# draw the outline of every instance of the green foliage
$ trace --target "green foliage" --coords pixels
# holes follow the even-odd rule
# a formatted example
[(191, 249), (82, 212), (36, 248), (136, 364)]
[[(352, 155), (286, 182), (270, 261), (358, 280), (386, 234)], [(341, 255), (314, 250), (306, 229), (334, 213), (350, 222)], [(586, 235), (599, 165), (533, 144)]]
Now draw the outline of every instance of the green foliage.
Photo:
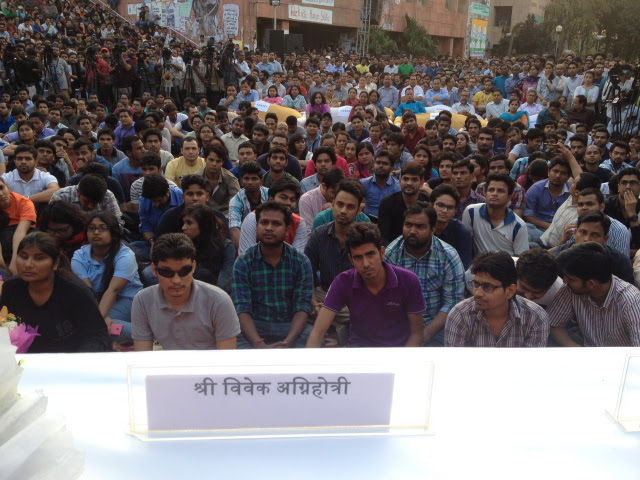
[(561, 49), (569, 49), (582, 55), (595, 52), (597, 41), (594, 36), (601, 34), (605, 38), (601, 41), (600, 49), (609, 55), (628, 60), (634, 60), (640, 48), (640, 32), (637, 26), (637, 20), (638, 0), (609, 0), (605, 1), (597, 0), (551, 0), (545, 11), (545, 21), (548, 31), (555, 31), (556, 25), (561, 25), (563, 29), (561, 36)]
[(536, 23), (534, 14), (530, 14), (525, 22), (516, 25), (513, 29), (514, 35), (512, 48), (518, 55), (523, 54), (540, 54), (553, 50), (555, 45), (553, 40), (549, 33)]
[(378, 27), (371, 27), (369, 41), (369, 50), (373, 55), (394, 54), (398, 48), (395, 42), (391, 39), (386, 31)]
[(429, 58), (433, 58), (437, 56), (439, 49), (439, 45), (432, 37), (428, 35), (427, 30), (414, 19), (405, 14), (406, 24), (405, 31), (399, 35), (398, 43), (400, 47), (404, 52), (413, 56), (425, 56)]

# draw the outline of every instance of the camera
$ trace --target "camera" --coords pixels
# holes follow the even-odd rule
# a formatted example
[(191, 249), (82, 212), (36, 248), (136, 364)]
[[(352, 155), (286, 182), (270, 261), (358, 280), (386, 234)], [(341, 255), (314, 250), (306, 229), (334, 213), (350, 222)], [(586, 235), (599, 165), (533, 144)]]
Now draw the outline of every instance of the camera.
[(182, 57), (185, 64), (190, 64), (193, 57), (193, 51), (191, 47), (185, 46)]
[(171, 50), (168, 48), (166, 47), (162, 49), (162, 58), (164, 62), (168, 62), (171, 60), (172, 54)]
[(45, 63), (49, 63), (52, 62), (53, 54), (53, 47), (50, 45), (45, 45), (43, 51), (43, 55)]
[(86, 49), (86, 58), (87, 62), (91, 63), (95, 63), (96, 60), (99, 52), (99, 47), (94, 45), (90, 46)]

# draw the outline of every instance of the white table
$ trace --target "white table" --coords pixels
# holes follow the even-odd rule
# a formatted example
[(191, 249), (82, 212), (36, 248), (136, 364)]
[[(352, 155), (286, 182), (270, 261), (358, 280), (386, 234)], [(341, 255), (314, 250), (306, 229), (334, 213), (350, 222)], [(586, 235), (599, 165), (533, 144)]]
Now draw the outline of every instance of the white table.
[[(604, 413), (615, 402), (625, 357), (629, 353), (640, 354), (640, 349), (614, 349), (528, 349), (512, 350), (474, 349), (323, 349), (305, 351), (163, 352), (60, 355), (23, 355), (25, 372), (18, 388), (23, 392), (42, 387), (49, 400), (49, 411), (66, 415), (68, 429), (72, 432), (76, 448), (87, 453), (84, 478), (92, 480), (120, 478), (133, 479), (291, 479), (441, 479), (485, 478), (526, 479), (640, 479), (640, 433), (626, 433)], [(410, 363), (418, 355), (435, 361), (435, 375), (430, 427), (435, 435), (417, 436), (288, 438), (276, 439), (143, 442), (128, 434), (127, 365), (188, 365), (205, 360), (212, 364), (280, 362), (347, 362), (365, 358), (384, 359), (387, 354)]]

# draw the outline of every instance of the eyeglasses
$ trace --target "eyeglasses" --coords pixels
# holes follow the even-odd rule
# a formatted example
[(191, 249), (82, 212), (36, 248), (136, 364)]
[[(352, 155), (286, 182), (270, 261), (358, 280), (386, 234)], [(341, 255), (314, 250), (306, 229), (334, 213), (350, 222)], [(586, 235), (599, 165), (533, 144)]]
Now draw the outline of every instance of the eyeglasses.
[(55, 235), (63, 235), (67, 233), (70, 230), (71, 226), (72, 225), (68, 225), (67, 227), (55, 229), (51, 228), (48, 228), (47, 230), (50, 234)]
[(434, 204), (435, 209), (439, 210), (450, 211), (455, 211), (456, 207), (457, 206), (451, 205), (446, 205), (442, 203), (438, 202)]
[(94, 225), (90, 225), (87, 227), (87, 231), (92, 233), (96, 231), (98, 231), (102, 233), (106, 232), (110, 229), (109, 228), (108, 226), (103, 224), (103, 225), (96, 226)]
[(174, 278), (176, 274), (182, 278), (187, 276), (191, 273), (193, 269), (192, 265), (182, 267), (182, 268), (177, 271), (167, 268), (156, 268), (157, 274), (165, 278)]
[(479, 288), (480, 288), (486, 293), (492, 294), (497, 288), (503, 288), (503, 286), (501, 285), (495, 285), (488, 283), (479, 283), (474, 280), (470, 280), (468, 284), (471, 290), (474, 291)]
[(628, 186), (633, 187), (637, 187), (639, 184), (640, 186), (640, 181), (634, 180), (628, 181), (624, 181), (624, 180), (619, 182), (619, 185), (624, 187)]

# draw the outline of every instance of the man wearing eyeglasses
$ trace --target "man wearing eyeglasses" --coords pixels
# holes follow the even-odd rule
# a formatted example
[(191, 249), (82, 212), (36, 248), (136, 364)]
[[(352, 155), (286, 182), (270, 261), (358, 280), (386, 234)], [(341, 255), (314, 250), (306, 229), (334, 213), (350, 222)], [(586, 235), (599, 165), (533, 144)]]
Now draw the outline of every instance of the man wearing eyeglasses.
[(457, 252), (465, 269), (468, 269), (472, 258), (472, 235), (470, 230), (459, 220), (453, 218), (460, 199), (458, 192), (453, 186), (445, 184), (440, 184), (431, 192), (431, 200), (437, 215), (437, 220), (433, 229), (434, 235), (454, 248)]
[(517, 295), (517, 274), (516, 267), (510, 255), (504, 251), (484, 253), (474, 258), (470, 272), (476, 276), (469, 284), (474, 296), (459, 303), (450, 310), (445, 327), (445, 346), (476, 347), (500, 347), (507, 348), (530, 347), (546, 347), (550, 329), (549, 318), (543, 308), (531, 301)]
[(607, 199), (604, 212), (610, 217), (617, 220), (625, 225), (631, 232), (631, 257), (633, 257), (638, 249), (640, 249), (640, 224), (638, 216), (640, 209), (640, 202), (637, 201), (640, 194), (640, 171), (636, 168), (630, 167), (622, 170), (618, 175), (619, 180), (618, 185), (618, 195), (612, 195)]
[(141, 290), (133, 300), (132, 311), (132, 333), (135, 351), (149, 351), (153, 349), (154, 338), (166, 350), (191, 350), (236, 349), (236, 337), (240, 332), (239, 322), (231, 299), (223, 290), (207, 283), (193, 279), (196, 263), (196, 250), (191, 240), (185, 234), (169, 233), (158, 238), (151, 254), (151, 269), (160, 284)]

